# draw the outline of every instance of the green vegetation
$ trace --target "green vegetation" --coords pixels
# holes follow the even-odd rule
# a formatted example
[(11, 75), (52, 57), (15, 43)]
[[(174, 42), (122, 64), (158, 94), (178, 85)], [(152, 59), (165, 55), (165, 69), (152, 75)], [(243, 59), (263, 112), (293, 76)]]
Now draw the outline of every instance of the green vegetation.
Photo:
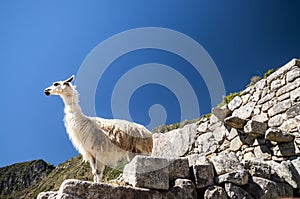
[(213, 113), (208, 113), (202, 116), (205, 118), (210, 118), (212, 114)]
[(124, 160), (119, 163), (116, 168), (113, 168), (106, 166), (105, 171), (104, 169), (103, 180), (105, 182), (109, 182), (109, 181), (117, 178), (118, 177), (119, 177), (123, 170), (126, 164), (128, 163), (127, 160)]
[[(165, 125), (161, 125), (153, 129), (152, 128), (152, 133), (165, 133), (175, 129), (181, 128), (188, 124), (190, 124), (194, 123), (198, 121), (203, 117), (205, 116), (203, 116), (192, 120), (184, 120), (184, 121), (172, 124)], [(208, 116), (206, 117), (211, 117), (207, 115), (209, 115), (210, 114), (205, 114)]]
[(219, 104), (218, 103), (217, 107), (221, 107), (227, 104), (232, 100), (235, 98), (233, 97), (239, 96), (241, 92), (233, 92), (235, 93), (231, 93), (227, 96), (223, 97), (223, 101)]
[(264, 77), (265, 79), (274, 72), (275, 72), (275, 69), (269, 69), (264, 75)]

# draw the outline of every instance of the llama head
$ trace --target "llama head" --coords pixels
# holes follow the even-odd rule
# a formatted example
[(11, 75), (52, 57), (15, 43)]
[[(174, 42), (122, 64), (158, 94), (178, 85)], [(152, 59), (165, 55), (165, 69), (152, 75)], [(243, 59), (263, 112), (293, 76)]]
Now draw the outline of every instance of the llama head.
[(50, 95), (72, 95), (74, 91), (74, 87), (71, 82), (74, 80), (74, 75), (71, 76), (71, 77), (67, 79), (68, 80), (54, 82), (52, 86), (49, 87), (44, 90), (45, 95), (49, 96)]

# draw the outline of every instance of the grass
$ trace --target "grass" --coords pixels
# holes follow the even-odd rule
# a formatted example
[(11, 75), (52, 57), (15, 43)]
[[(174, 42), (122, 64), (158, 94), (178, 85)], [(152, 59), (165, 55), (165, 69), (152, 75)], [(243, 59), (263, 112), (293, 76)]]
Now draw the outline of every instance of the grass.
[[(54, 191), (58, 190), (63, 181), (67, 179), (76, 179), (88, 181), (93, 181), (93, 177), (89, 163), (83, 162), (81, 157), (83, 156), (79, 155), (59, 165), (44, 179), (38, 183), (22, 191), (15, 194), (16, 198), (36, 198), (40, 192), (49, 191)], [(116, 169), (108, 167), (105, 168), (104, 173), (104, 177), (103, 182), (107, 182), (118, 177), (122, 172), (125, 163), (121, 163)]]
[[(188, 124), (191, 124), (196, 122), (200, 120), (203, 116), (195, 119), (189, 120), (184, 120), (184, 121), (172, 124), (165, 125), (161, 125), (153, 129), (152, 128), (152, 133), (165, 133), (175, 129), (181, 128)], [(204, 115), (207, 117), (210, 117), (209, 114)]]
[(217, 105), (217, 107), (221, 107), (227, 104), (231, 101), (237, 96), (239, 96), (241, 92), (233, 92), (235, 93), (230, 93), (229, 95), (224, 97), (222, 102), (221, 103)]
[(275, 69), (269, 69), (264, 75), (264, 77), (265, 79), (273, 73), (275, 72)]

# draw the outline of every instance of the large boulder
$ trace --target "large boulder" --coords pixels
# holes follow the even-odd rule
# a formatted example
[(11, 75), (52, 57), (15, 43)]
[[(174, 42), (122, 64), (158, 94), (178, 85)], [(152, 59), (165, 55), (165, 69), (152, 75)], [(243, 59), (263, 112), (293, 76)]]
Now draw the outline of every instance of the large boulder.
[(235, 185), (231, 183), (225, 183), (225, 190), (229, 198), (236, 199), (253, 199), (253, 198), (250, 194), (240, 187)]
[(168, 190), (169, 188), (169, 169), (168, 167), (170, 163), (169, 163), (167, 159), (154, 157), (144, 156), (135, 156), (134, 158), (129, 164), (125, 165), (125, 167), (123, 173), (123, 177), (125, 181), (126, 182), (135, 187), (140, 187), (156, 189), (164, 190)]
[(209, 187), (208, 187), (204, 194), (204, 199), (227, 199), (227, 195), (225, 190), (221, 187), (217, 186), (211, 186)]
[(118, 199), (125, 198), (123, 199), (140, 198), (147, 199), (158, 198), (163, 197), (159, 191), (141, 188), (136, 188), (128, 186), (118, 186), (110, 185), (102, 183), (94, 183), (86, 181), (82, 181), (73, 179), (64, 180), (58, 192), (43, 192), (38, 195), (37, 199), (81, 199), (79, 198), (94, 199), (105, 198)]
[(178, 199), (197, 199), (197, 193), (196, 188), (192, 181), (188, 179), (177, 179), (173, 187), (171, 187), (169, 191), (162, 192), (162, 198), (166, 198), (167, 199), (171, 198)]
[(231, 152), (224, 151), (219, 154), (220, 155), (215, 155), (211, 157), (211, 161), (214, 166), (217, 175), (220, 175), (238, 170), (240, 170), (244, 169), (243, 165), (241, 163), (235, 153)]
[(255, 198), (259, 198), (270, 199), (286, 197), (292, 197), (293, 195), (293, 189), (290, 185), (283, 183), (277, 183), (273, 181), (266, 179), (258, 177), (253, 177), (249, 183), (243, 187), (243, 188)]
[(215, 178), (215, 182), (218, 184), (223, 184), (221, 183), (229, 182), (238, 185), (244, 185), (248, 183), (248, 181), (249, 173), (245, 170), (237, 170), (235, 171), (234, 171), (220, 175)]
[(195, 137), (197, 133), (197, 125), (195, 124), (188, 124), (182, 128), (173, 130), (169, 132), (165, 133), (155, 133), (153, 136), (153, 145), (152, 156), (159, 157), (169, 158), (176, 157), (184, 156), (192, 147), (195, 141)]

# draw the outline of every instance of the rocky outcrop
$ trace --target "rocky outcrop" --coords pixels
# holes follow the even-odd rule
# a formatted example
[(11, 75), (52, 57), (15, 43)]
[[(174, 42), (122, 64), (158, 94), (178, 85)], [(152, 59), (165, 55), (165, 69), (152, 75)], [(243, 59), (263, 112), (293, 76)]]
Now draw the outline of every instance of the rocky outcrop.
[(37, 160), (33, 161), (14, 164), (6, 167), (0, 168), (0, 198), (23, 198), (22, 191), (43, 180), (55, 167), (49, 164), (42, 160)]
[(70, 180), (64, 182), (58, 192), (41, 193), (38, 198), (130, 198), (133, 193), (145, 198), (256, 198), (264, 198), (269, 199), (287, 197), (300, 196), (300, 65), (300, 61), (294, 59), (267, 77), (250, 86), (233, 99), (230, 103), (213, 109), (211, 118), (203, 117), (197, 122), (165, 133), (157, 133), (153, 135), (154, 143), (153, 153), (151, 157), (137, 156), (124, 168), (123, 179), (128, 186), (117, 186)]

